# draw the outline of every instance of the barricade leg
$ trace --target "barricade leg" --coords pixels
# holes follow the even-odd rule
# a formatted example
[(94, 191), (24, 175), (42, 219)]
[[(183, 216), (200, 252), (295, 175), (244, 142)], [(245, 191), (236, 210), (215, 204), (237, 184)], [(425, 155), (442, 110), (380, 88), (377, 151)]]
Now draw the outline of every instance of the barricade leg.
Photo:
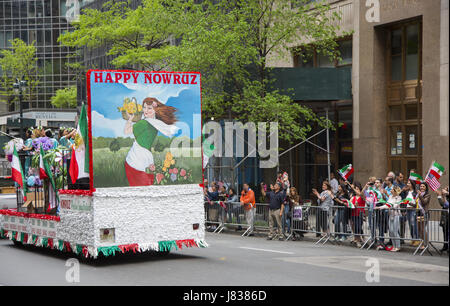
[[(330, 220), (330, 215), (328, 211), (323, 210), (320, 208), (318, 208), (317, 212), (319, 215), (319, 226), (322, 231), (322, 235), (321, 237), (315, 244), (322, 242), (322, 244), (324, 244), (329, 241), (331, 237), (329, 232)], [(324, 242), (321, 241), (325, 240), (324, 241)]]
[(244, 233), (240, 236), (247, 236), (253, 233), (254, 221), (255, 210), (256, 209), (252, 208), (249, 210), (245, 211), (245, 215), (248, 226), (248, 227)]
[(221, 222), (219, 226), (216, 230), (215, 233), (221, 233), (225, 227), (227, 216), (227, 210), (226, 208), (221, 206), (220, 208), (221, 214), (221, 218), (220, 222)]
[(377, 229), (378, 216), (375, 210), (369, 210), (369, 225), (371, 233), (371, 239), (367, 241), (370, 241), (369, 247), (368, 245), (367, 250), (370, 250), (375, 243), (376, 245), (378, 237), (376, 229)]
[(321, 208), (317, 206), (316, 211), (316, 231), (319, 235), (320, 233), (320, 239), (314, 244), (318, 244), (324, 240), (326, 236), (324, 235), (323, 234), (324, 224), (323, 212)]
[(223, 207), (217, 204), (216, 203), (217, 207), (218, 215), (218, 219), (220, 223), (219, 223), (214, 231), (214, 233), (220, 233), (222, 230), (224, 226), (225, 211), (224, 211)]
[(290, 215), (289, 224), (290, 222), (289, 230), (289, 234), (286, 238), (285, 241), (289, 241), (293, 235), (293, 229), (294, 227), (293, 222), (293, 218), (292, 211), (291, 210)]

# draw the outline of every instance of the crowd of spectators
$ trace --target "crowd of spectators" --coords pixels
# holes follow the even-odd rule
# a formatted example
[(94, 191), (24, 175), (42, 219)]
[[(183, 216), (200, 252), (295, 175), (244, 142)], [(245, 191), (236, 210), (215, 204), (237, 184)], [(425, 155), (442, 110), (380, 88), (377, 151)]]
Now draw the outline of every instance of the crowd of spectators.
[[(351, 238), (351, 243), (357, 247), (361, 247), (363, 242), (363, 229), (365, 224), (370, 232), (369, 243), (374, 244), (377, 250), (400, 251), (402, 246), (409, 240), (411, 246), (424, 250), (428, 245), (427, 222), (429, 218), (430, 203), (432, 192), (427, 183), (423, 181), (419, 183), (411, 179), (406, 180), (403, 174), (390, 171), (385, 178), (370, 177), (364, 185), (357, 181), (351, 182), (331, 173), (330, 180), (326, 179), (322, 182), (320, 191), (312, 188), (312, 195), (317, 198), (316, 221), (315, 231), (318, 237), (329, 238), (338, 241), (345, 241)], [(260, 201), (268, 204), (268, 219), (269, 227), (268, 240), (285, 240), (288, 234), (292, 234), (294, 239), (304, 237), (304, 232), (300, 231), (291, 232), (293, 207), (303, 205), (302, 198), (295, 187), (291, 186), (288, 174), (280, 171), (272, 184), (260, 183)], [(255, 192), (248, 184), (244, 184), (240, 195), (236, 194), (235, 190), (220, 182), (208, 185), (206, 180), (205, 187), (205, 201), (223, 201), (223, 219), (232, 223), (241, 224), (239, 211), (243, 210), (251, 235), (254, 229), (255, 211)], [(435, 192), (440, 205), (443, 210), (439, 222), (444, 235), (444, 240), (448, 242), (448, 214), (449, 192), (447, 187)], [(448, 251), (448, 243), (439, 251)], [(334, 223), (334, 235), (329, 234)], [(215, 230), (217, 226), (213, 224), (210, 229)], [(236, 230), (242, 229), (239, 225)]]

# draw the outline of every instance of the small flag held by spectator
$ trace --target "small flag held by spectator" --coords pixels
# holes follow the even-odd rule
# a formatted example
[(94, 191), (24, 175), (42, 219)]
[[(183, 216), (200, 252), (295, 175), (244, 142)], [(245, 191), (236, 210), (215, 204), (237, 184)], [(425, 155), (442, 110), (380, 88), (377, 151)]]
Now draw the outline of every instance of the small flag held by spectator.
[(345, 205), (348, 208), (352, 209), (356, 208), (355, 204), (356, 202), (356, 198), (355, 200), (353, 196), (352, 199), (348, 200), (347, 199), (343, 199), (342, 201)]
[(423, 182), (423, 178), (418, 174), (411, 172), (410, 175), (409, 180), (411, 180), (415, 182), (417, 184), (419, 184)]
[(353, 174), (354, 170), (352, 166), (352, 164), (350, 164), (339, 170), (338, 171), (341, 176), (346, 180)]
[(425, 179), (425, 180), (431, 188), (435, 191), (440, 187), (440, 183), (439, 180), (442, 175), (443, 175), (444, 171), (444, 167), (436, 162), (433, 162), (430, 169), (429, 170)]

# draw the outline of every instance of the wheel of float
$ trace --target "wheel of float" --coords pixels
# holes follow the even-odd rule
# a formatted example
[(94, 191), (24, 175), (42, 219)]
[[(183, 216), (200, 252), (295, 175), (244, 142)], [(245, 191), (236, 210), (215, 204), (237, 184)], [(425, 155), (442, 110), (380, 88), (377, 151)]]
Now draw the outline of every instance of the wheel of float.
[(156, 252), (156, 256), (160, 257), (164, 257), (170, 254), (170, 251), (166, 251), (168, 250), (164, 251), (158, 251)]
[(23, 243), (15, 240), (13, 240), (14, 245), (17, 247), (22, 247), (23, 245)]

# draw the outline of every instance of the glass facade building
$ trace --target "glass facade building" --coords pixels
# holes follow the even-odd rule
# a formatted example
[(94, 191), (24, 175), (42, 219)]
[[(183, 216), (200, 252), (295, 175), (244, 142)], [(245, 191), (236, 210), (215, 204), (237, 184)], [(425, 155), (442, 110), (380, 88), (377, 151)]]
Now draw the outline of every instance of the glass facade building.
[[(71, 26), (66, 16), (79, 6), (79, 1), (67, 0), (0, 0), (0, 50), (11, 47), (10, 39), (21, 38), (26, 44), (34, 41), (37, 49), (37, 63), (36, 76), (39, 81), (36, 91), (31, 100), (22, 102), (24, 111), (38, 110), (40, 111), (55, 110), (50, 101), (56, 90), (76, 84), (76, 76), (75, 72), (66, 67), (71, 51), (68, 47), (62, 46), (56, 41), (60, 34), (71, 30)], [(0, 104), (0, 116), (19, 110), (18, 99), (15, 99), (13, 103), (5, 104)]]

